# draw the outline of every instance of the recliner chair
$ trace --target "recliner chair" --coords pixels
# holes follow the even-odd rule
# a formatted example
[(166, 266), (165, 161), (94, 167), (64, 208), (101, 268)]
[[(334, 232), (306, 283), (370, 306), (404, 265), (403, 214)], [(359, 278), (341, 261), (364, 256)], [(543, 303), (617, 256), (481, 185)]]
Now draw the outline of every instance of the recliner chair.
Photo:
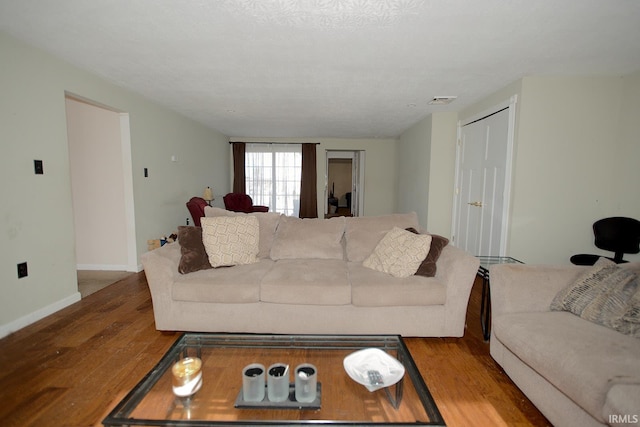
[(204, 209), (208, 205), (207, 201), (200, 197), (192, 197), (186, 204), (187, 207), (194, 221), (194, 225), (200, 227), (201, 225), (201, 218), (205, 216)]
[(268, 206), (253, 205), (253, 202), (250, 196), (246, 194), (236, 193), (229, 193), (223, 197), (223, 198), (226, 209), (231, 211), (248, 213), (255, 212), (268, 212), (269, 208)]
[[(614, 258), (606, 257), (618, 264), (628, 262), (623, 259), (624, 254), (635, 254), (640, 253), (640, 221), (632, 218), (622, 217), (611, 217), (596, 221), (593, 225), (593, 230), (595, 238), (595, 246), (601, 249), (614, 252)], [(593, 265), (602, 256), (593, 254), (578, 254), (573, 256), (569, 259), (573, 264), (580, 265)]]

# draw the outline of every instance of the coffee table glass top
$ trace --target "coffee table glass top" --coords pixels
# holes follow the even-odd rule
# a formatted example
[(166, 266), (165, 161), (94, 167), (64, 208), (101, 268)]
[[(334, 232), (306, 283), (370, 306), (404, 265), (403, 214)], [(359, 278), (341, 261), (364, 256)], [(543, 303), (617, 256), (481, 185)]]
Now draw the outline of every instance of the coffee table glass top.
[[(171, 426), (313, 424), (356, 425), (422, 425), (445, 426), (444, 421), (402, 338), (394, 335), (368, 336), (213, 334), (186, 333), (182, 335), (160, 361), (114, 409), (103, 421), (105, 426)], [(303, 363), (310, 363), (316, 366), (320, 395), (320, 408), (307, 408), (257, 407), (253, 408), (235, 407), (242, 390), (242, 369), (252, 363), (260, 363), (266, 367), (279, 362), (288, 364), (292, 368)], [(394, 385), (371, 392), (348, 376), (343, 365), (344, 357), (364, 348), (380, 348), (401, 362), (405, 369), (404, 377)], [(176, 397), (173, 393), (171, 368), (178, 360), (190, 356), (202, 359), (202, 387), (190, 398)], [(289, 382), (294, 383), (292, 371)]]

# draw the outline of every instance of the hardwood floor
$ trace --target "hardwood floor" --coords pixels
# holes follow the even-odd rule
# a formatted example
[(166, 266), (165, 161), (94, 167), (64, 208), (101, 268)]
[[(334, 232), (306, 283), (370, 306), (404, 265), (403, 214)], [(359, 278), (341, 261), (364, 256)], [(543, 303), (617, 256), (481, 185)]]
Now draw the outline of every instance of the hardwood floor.
[[(42, 320), (0, 340), (0, 426), (99, 426), (103, 418), (118, 402), (158, 361), (180, 334), (155, 331), (150, 295), (143, 272), (121, 280)], [(413, 356), (448, 426), (542, 426), (550, 424), (507, 377), (489, 355), (489, 344), (483, 342), (479, 321), (480, 280), (476, 280), (470, 301), (467, 319), (468, 328), (464, 338), (410, 338), (406, 340)]]

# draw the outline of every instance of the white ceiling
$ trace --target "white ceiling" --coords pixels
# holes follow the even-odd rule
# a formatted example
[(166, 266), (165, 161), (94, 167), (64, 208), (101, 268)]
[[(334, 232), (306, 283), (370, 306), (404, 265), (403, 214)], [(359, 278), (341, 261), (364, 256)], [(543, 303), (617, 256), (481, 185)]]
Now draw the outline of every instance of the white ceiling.
[[(0, 0), (0, 30), (12, 35), (233, 137), (395, 137), (434, 111), (458, 111), (510, 83), (528, 75), (625, 75), (640, 69), (640, 1), (634, 0), (183, 0)], [(447, 106), (431, 106), (427, 103), (435, 96), (457, 95), (458, 100)]]

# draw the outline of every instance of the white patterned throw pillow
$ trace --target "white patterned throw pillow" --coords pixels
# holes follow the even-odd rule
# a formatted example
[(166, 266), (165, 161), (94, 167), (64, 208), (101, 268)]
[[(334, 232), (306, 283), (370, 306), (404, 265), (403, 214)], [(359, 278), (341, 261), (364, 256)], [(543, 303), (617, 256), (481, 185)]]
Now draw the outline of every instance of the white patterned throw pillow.
[(259, 249), (259, 224), (256, 216), (248, 216), (220, 217), (205, 217), (201, 219), (203, 243), (208, 256), (212, 267), (229, 266), (254, 263), (258, 261), (257, 256)]
[(371, 255), (363, 261), (363, 266), (401, 278), (408, 277), (415, 274), (419, 266), (429, 253), (432, 237), (429, 235), (423, 235), (415, 234), (397, 227), (395, 227), (387, 233), (377, 245)]

